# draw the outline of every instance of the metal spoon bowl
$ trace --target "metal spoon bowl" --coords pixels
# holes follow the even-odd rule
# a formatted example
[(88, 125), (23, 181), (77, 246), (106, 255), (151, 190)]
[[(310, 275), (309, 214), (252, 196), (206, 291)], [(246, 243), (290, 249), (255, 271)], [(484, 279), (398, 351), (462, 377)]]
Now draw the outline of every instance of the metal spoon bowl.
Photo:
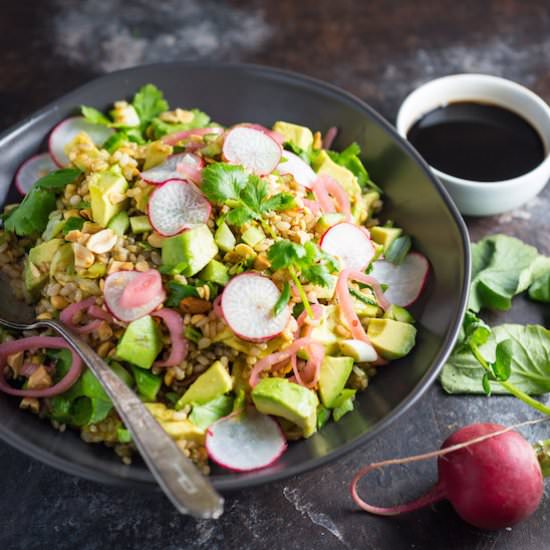
[(136, 395), (110, 368), (94, 351), (90, 346), (61, 323), (54, 320), (36, 320), (33, 308), (17, 300), (11, 289), (11, 285), (4, 277), (0, 276), (0, 324), (7, 328), (20, 331), (49, 328), (58, 333), (79, 356), (96, 377), (109, 396), (115, 408), (129, 431), (142, 457), (161, 488), (179, 512), (199, 518), (217, 518), (223, 513), (223, 499), (189, 459), (185, 456)]

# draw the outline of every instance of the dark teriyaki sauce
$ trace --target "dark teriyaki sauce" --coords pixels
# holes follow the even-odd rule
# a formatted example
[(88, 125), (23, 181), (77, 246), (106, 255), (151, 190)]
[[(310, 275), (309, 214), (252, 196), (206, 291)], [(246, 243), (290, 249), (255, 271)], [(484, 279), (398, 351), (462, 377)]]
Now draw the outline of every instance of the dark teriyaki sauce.
[(488, 182), (504, 180), (520, 176), (537, 167), (545, 159), (545, 148), (542, 140), (536, 129), (521, 116), (504, 108), (494, 105), (470, 102), (457, 102), (434, 110), (426, 114), (414, 124), (407, 134), (407, 138), (431, 166), (445, 173), (464, 179)]

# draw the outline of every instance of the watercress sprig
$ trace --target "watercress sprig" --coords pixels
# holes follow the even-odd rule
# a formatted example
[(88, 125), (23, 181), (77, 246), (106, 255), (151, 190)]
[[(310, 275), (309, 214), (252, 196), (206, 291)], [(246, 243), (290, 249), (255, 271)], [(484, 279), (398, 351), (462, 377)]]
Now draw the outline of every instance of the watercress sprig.
[(483, 355), (480, 349), (489, 339), (492, 333), (491, 328), (472, 311), (468, 311), (463, 322), (464, 339), (461, 346), (468, 348), (472, 354), (485, 371), (482, 380), (483, 389), (487, 395), (491, 394), (490, 382), (493, 381), (499, 384), (511, 394), (533, 408), (546, 415), (550, 415), (550, 408), (536, 400), (508, 381), (512, 372), (512, 366), (514, 347), (511, 339), (504, 339), (496, 345), (494, 361), (488, 361)]

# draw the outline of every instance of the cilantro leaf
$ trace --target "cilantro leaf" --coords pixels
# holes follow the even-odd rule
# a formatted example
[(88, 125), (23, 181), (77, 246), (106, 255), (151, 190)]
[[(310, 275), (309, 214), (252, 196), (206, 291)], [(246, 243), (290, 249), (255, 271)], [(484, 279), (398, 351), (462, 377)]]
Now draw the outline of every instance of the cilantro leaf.
[(56, 199), (55, 192), (63, 190), (65, 186), (73, 181), (81, 174), (81, 170), (77, 169), (63, 169), (51, 173), (38, 180), (17, 207), (6, 215), (4, 219), (4, 226), (7, 231), (15, 233), (19, 236), (28, 236), (35, 235), (44, 231), (48, 223), (49, 215), (56, 207)]
[(225, 218), (228, 223), (235, 226), (241, 226), (255, 217), (254, 212), (246, 206), (240, 206), (230, 211)]
[(63, 234), (66, 235), (71, 231), (74, 230), (81, 230), (84, 224), (84, 220), (82, 218), (78, 217), (71, 217), (66, 220), (66, 221), (63, 226)]
[(223, 203), (229, 200), (239, 200), (240, 193), (248, 181), (248, 176), (242, 167), (238, 166), (234, 166), (222, 163), (213, 163), (206, 167), (202, 172), (202, 179), (201, 190), (208, 200), (212, 202)]
[(287, 268), (293, 265), (298, 265), (301, 259), (306, 258), (306, 252), (303, 246), (288, 240), (279, 240), (272, 245), (268, 251), (268, 258), (271, 264), (272, 270), (277, 270)]
[(169, 281), (167, 287), (168, 285), (169, 293), (168, 298), (166, 302), (166, 306), (171, 307), (178, 307), (182, 299), (192, 296), (193, 297), (199, 297), (198, 291), (194, 286), (185, 284), (181, 284), (174, 281)]
[(268, 194), (268, 187), (266, 182), (257, 176), (250, 176), (245, 186), (240, 193), (240, 198), (244, 204), (254, 212), (258, 213), (262, 212), (262, 204), (265, 200)]
[(263, 212), (272, 211), (283, 211), (291, 209), (295, 207), (296, 205), (294, 198), (290, 193), (283, 192), (275, 195), (263, 202), (262, 209)]
[(93, 124), (103, 125), (106, 126), (110, 126), (111, 122), (103, 113), (96, 109), (88, 106), (82, 105), (81, 108), (81, 113), (87, 121)]
[(142, 128), (146, 127), (152, 119), (156, 117), (169, 108), (169, 106), (165, 99), (163, 94), (157, 87), (152, 84), (146, 84), (135, 94), (132, 103), (138, 114), (141, 122)]

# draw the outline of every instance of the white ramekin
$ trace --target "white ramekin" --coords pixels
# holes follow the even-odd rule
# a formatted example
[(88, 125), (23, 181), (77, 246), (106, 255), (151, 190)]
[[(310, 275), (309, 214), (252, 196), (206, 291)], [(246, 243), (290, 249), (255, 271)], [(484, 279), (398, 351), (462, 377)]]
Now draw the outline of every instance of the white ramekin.
[(399, 134), (406, 138), (407, 133), (417, 120), (434, 109), (453, 102), (478, 101), (504, 107), (522, 116), (537, 130), (543, 141), (546, 153), (544, 161), (533, 170), (521, 176), (511, 179), (493, 182), (482, 182), (458, 178), (431, 167), (433, 172), (447, 189), (462, 214), (475, 216), (492, 215), (514, 209), (527, 201), (540, 192), (550, 178), (550, 108), (541, 98), (523, 86), (502, 78), (479, 74), (458, 74), (437, 79), (429, 82), (416, 89), (403, 102), (398, 113), (396, 125)]

